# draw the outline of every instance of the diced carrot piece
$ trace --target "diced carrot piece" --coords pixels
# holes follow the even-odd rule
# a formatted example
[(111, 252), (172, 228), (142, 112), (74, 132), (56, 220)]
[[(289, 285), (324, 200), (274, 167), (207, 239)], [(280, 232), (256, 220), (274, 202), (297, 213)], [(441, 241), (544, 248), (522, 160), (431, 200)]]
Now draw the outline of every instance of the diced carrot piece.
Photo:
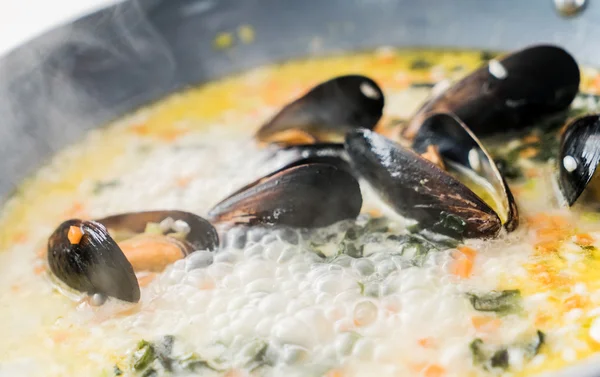
[(595, 241), (595, 240), (591, 235), (587, 234), (577, 234), (575, 237), (575, 243), (582, 246), (591, 246)]
[(41, 264), (39, 264), (34, 267), (34, 273), (37, 275), (41, 275), (46, 270), (45, 265)]
[(84, 234), (80, 227), (76, 226), (70, 226), (68, 233), (68, 238), (69, 242), (73, 245), (75, 245), (79, 244)]
[(431, 337), (426, 337), (418, 340), (418, 343), (421, 347), (426, 348), (431, 348), (435, 346), (435, 339)]
[(471, 322), (477, 331), (486, 332), (492, 332), (498, 329), (502, 322), (500, 319), (488, 316), (471, 316)]
[(150, 284), (154, 279), (156, 275), (155, 273), (147, 273), (142, 276), (138, 277), (138, 283), (140, 287), (144, 287)]
[(427, 366), (422, 370), (422, 376), (427, 377), (442, 377), (446, 374), (446, 370), (442, 367), (436, 364), (431, 364)]
[(531, 134), (523, 138), (523, 142), (528, 143), (535, 143), (540, 141), (539, 135)]
[(576, 294), (569, 297), (564, 301), (563, 306), (565, 310), (569, 310), (577, 308), (583, 308), (588, 302), (587, 298), (581, 296)]
[(334, 369), (327, 372), (324, 377), (343, 377), (344, 375), (344, 373), (339, 369)]
[(535, 148), (531, 147), (523, 149), (519, 153), (519, 157), (528, 159), (536, 156), (539, 152), (539, 150)]
[(283, 131), (268, 137), (263, 141), (274, 142), (283, 142), (289, 145), (304, 144), (310, 144), (316, 142), (316, 140), (314, 136), (304, 131), (296, 129), (292, 129)]
[(458, 247), (459, 253), (455, 257), (454, 261), (450, 267), (450, 273), (464, 279), (468, 278), (471, 276), (476, 255), (476, 251), (474, 249), (464, 246), (459, 248)]
[(76, 217), (80, 218), (84, 217), (85, 212), (85, 208), (84, 204), (76, 200), (70, 208), (65, 211), (65, 217), (70, 218)]
[(557, 251), (560, 245), (559, 242), (555, 241), (544, 241), (542, 242), (536, 243), (534, 247), (536, 251), (537, 251), (541, 253), (551, 253)]
[(460, 246), (462, 247), (458, 247), (458, 250), (469, 259), (474, 261), (475, 258), (477, 254), (477, 252), (475, 249), (465, 246)]
[(21, 244), (27, 242), (28, 238), (28, 234), (26, 232), (22, 231), (20, 231), (15, 234), (12, 239), (13, 243), (17, 244)]
[(183, 188), (189, 185), (193, 178), (192, 176), (183, 176), (176, 179), (176, 186)]
[(150, 130), (146, 124), (138, 124), (131, 126), (131, 131), (136, 134), (139, 135), (143, 136), (149, 134), (150, 132)]
[(376, 208), (370, 208), (372, 209), (368, 209), (367, 212), (369, 214), (373, 217), (381, 217), (382, 215), (382, 211), (380, 209)]

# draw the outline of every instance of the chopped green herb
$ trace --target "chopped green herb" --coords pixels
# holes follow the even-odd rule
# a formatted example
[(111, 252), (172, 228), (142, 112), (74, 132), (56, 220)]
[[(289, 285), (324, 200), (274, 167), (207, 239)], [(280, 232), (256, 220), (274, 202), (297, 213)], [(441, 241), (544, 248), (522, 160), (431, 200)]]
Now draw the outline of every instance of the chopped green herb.
[(120, 183), (120, 181), (115, 179), (116, 180), (106, 181), (107, 182), (97, 181), (95, 184), (92, 191), (94, 195), (97, 195), (103, 192), (104, 190), (118, 186)]
[(365, 288), (365, 284), (363, 282), (357, 281), (358, 286), (359, 286), (361, 296), (362, 295), (364, 295)]
[(220, 371), (213, 366), (207, 361), (201, 358), (197, 353), (191, 353), (184, 356), (178, 360), (178, 364), (180, 368), (186, 371), (193, 372), (198, 371), (202, 369), (208, 369), (216, 371)]
[(530, 359), (534, 357), (534, 356), (538, 354), (542, 346), (545, 342), (545, 335), (542, 331), (538, 330), (537, 329), (535, 339), (531, 342), (526, 344), (523, 348), (525, 352), (525, 356), (529, 358)]
[(501, 315), (517, 312), (521, 310), (521, 295), (519, 290), (505, 290), (503, 291), (493, 291), (485, 294), (477, 295), (472, 293), (468, 294), (470, 302), (475, 310), (489, 312), (495, 312)]
[(436, 84), (437, 83), (429, 82), (415, 82), (411, 83), (410, 87), (415, 88), (433, 88)]
[(269, 354), (269, 346), (267, 342), (261, 341), (256, 341), (245, 348), (245, 354), (248, 359), (246, 363), (245, 362), (245, 367), (251, 371), (258, 369), (265, 366), (271, 366), (275, 364), (275, 362)]
[(147, 368), (144, 373), (142, 373), (141, 377), (154, 377), (158, 376), (158, 372), (153, 368)]
[(422, 58), (417, 58), (411, 62), (410, 67), (411, 69), (416, 70), (427, 69), (432, 67), (432, 63)]
[(123, 372), (119, 367), (118, 365), (114, 365), (113, 370), (114, 375), (116, 376), (120, 376), (124, 373)]
[(479, 365), (483, 364), (487, 361), (487, 357), (483, 349), (483, 342), (481, 339), (477, 338), (471, 342), (469, 346), (472, 354), (474, 364)]
[(522, 352), (523, 358), (525, 360), (531, 360), (534, 356), (538, 354), (540, 349), (544, 342), (544, 333), (538, 330), (533, 341), (526, 343), (518, 343), (516, 344), (495, 346), (485, 344), (482, 340), (478, 338), (472, 341), (469, 346), (471, 351), (474, 365), (482, 366), (486, 371), (495, 368), (506, 370), (510, 367), (510, 359), (508, 350), (511, 349)]
[(162, 366), (166, 371), (172, 371), (173, 358), (171, 358), (172, 348), (173, 350), (174, 337), (171, 335), (165, 335), (161, 340), (161, 341), (156, 344), (154, 348), (156, 356), (156, 358)]
[(143, 370), (149, 366), (155, 358), (155, 352), (153, 344), (145, 340), (141, 340), (138, 344), (136, 350), (133, 354), (133, 368), (137, 371)]
[(480, 53), (480, 59), (483, 61), (487, 61), (493, 59), (498, 54), (488, 51), (485, 50)]
[(506, 349), (502, 349), (497, 351), (493, 354), (493, 355), (490, 360), (490, 364), (492, 368), (496, 368), (507, 369), (509, 365), (508, 351)]
[(515, 180), (523, 177), (523, 173), (521, 168), (519, 167), (517, 162), (513, 160), (509, 162), (507, 159), (501, 158), (495, 158), (495, 162), (498, 169), (503, 176), (508, 179)]
[(461, 218), (455, 215), (443, 211), (440, 213), (440, 217), (439, 221), (432, 226), (431, 230), (457, 239), (461, 239), (463, 234), (466, 227), (466, 222)]
[(356, 244), (352, 242), (345, 242), (343, 241), (339, 244), (338, 249), (338, 254), (345, 254), (353, 258), (359, 258), (363, 256), (364, 245), (362, 245), (356, 246)]

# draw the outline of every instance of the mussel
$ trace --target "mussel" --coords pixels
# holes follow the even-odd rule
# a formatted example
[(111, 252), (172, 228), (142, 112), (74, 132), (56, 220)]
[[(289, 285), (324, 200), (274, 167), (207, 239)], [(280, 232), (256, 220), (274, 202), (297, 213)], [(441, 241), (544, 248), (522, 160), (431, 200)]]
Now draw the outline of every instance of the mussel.
[(444, 221), (449, 219), (461, 221), (460, 236), (471, 238), (488, 238), (497, 235), (502, 225), (500, 219), (493, 209), (465, 185), (432, 162), (422, 157), (414, 151), (404, 147), (372, 131), (363, 129), (351, 132), (346, 137), (346, 148), (353, 166), (394, 210), (404, 216), (418, 221), (421, 227), (443, 231)]
[(596, 114), (581, 117), (573, 121), (567, 125), (562, 136), (561, 141), (558, 161), (559, 169), (559, 186), (569, 206), (574, 204), (588, 186), (592, 184), (592, 179), (596, 172), (600, 159), (600, 115)]
[(313, 228), (327, 226), (342, 220), (357, 218), (362, 205), (362, 198), (358, 181), (349, 173), (331, 164), (319, 163), (305, 163), (278, 170), (240, 189), (218, 204), (209, 213), (210, 220), (217, 223), (275, 226), (286, 226), (298, 228)]
[(527, 126), (544, 116), (556, 113), (567, 108), (578, 92), (580, 80), (580, 73), (576, 62), (570, 54), (561, 48), (550, 45), (538, 45), (515, 52), (499, 60), (492, 59), (485, 65), (436, 96), (427, 101), (412, 118), (403, 132), (404, 138), (413, 138), (426, 117), (435, 112), (450, 112), (455, 114), (478, 136), (487, 135)]
[(48, 263), (53, 274), (71, 288), (92, 295), (98, 294), (132, 302), (139, 302), (140, 294), (139, 285), (135, 273), (141, 271), (161, 271), (170, 264), (197, 250), (217, 250), (219, 243), (217, 232), (209, 222), (191, 213), (173, 210), (171, 211), (152, 211), (120, 214), (93, 221), (71, 220), (65, 222), (57, 228), (48, 240)]
[(458, 173), (467, 178), (473, 173), (480, 178), (477, 182), (470, 180), (474, 184), (472, 188), (482, 197), (488, 197), (495, 205), (493, 206), (509, 232), (517, 228), (518, 224), (518, 210), (513, 196), (507, 184), (490, 155), (475, 135), (454, 115), (447, 113), (440, 113), (432, 115), (424, 121), (413, 141), (412, 148), (418, 153), (423, 154), (433, 145), (447, 164)]
[(379, 86), (370, 78), (359, 75), (347, 75), (334, 78), (318, 85), (301, 97), (287, 105), (269, 121), (260, 128), (256, 134), (256, 138), (263, 141), (285, 140), (289, 137), (283, 134), (292, 130), (300, 132), (306, 136), (305, 142), (324, 141), (335, 139), (342, 140), (345, 133), (352, 129), (361, 128), (372, 129), (381, 117), (384, 105), (384, 95)]
[(91, 295), (98, 294), (114, 297), (121, 300), (132, 302), (138, 302), (140, 298), (140, 289), (132, 266), (116, 243), (102, 224), (92, 221), (84, 221), (75, 219), (63, 222), (48, 239), (48, 261), (50, 269), (55, 276), (71, 288)]

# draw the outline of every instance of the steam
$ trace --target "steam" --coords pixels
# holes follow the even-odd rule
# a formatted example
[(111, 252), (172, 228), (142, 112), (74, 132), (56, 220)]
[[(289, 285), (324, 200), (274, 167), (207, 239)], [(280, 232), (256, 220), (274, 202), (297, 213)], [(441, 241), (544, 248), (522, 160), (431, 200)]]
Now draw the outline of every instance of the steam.
[(86, 131), (108, 121), (130, 109), (162, 94), (172, 85), (176, 64), (170, 49), (147, 17), (146, 10), (136, 0), (114, 6), (109, 10), (98, 13), (51, 32), (10, 53), (0, 61), (0, 173), (0, 203), (7, 199), (8, 194), (28, 175), (32, 173), (58, 150), (82, 137)]

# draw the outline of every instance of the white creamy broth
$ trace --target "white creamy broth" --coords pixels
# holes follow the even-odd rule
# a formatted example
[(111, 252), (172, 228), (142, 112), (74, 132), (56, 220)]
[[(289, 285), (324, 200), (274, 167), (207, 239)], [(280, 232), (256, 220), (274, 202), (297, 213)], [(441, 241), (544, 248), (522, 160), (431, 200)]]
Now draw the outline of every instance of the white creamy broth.
[[(559, 205), (553, 182), (552, 162), (544, 163), (525, 157), (520, 166), (525, 177), (509, 181), (521, 212), (521, 226), (515, 232), (490, 240), (470, 240), (447, 246), (408, 235), (407, 222), (387, 208), (365, 182), (361, 182), (364, 208), (356, 223), (348, 221), (317, 230), (219, 228), (222, 232), (219, 252), (198, 251), (155, 274), (140, 274), (141, 300), (136, 306), (111, 299), (98, 308), (73, 292), (57, 290), (45, 265), (46, 240), (60, 222), (70, 218), (92, 219), (130, 211), (179, 209), (206, 216), (209, 210), (230, 193), (289, 162), (289, 156), (252, 139), (257, 128), (283, 105), (322, 80), (355, 71), (375, 78), (386, 94), (383, 124), (409, 117), (432, 90), (413, 84), (458, 79), (481, 64), (479, 52), (423, 51), (386, 51), (294, 63), (261, 69), (175, 95), (91, 133), (78, 144), (66, 148), (36, 174), (5, 206), (0, 222), (0, 376), (137, 375), (165, 374), (165, 366), (151, 357), (148, 365), (135, 369), (136, 349), (142, 339), (154, 344), (156, 354), (167, 337), (173, 336), (172, 367), (178, 375), (250, 376), (414, 376), (435, 377), (504, 375), (519, 376), (554, 370), (591, 356), (600, 349), (600, 279), (596, 276), (600, 255), (595, 248), (600, 240), (600, 218), (579, 206), (570, 211)], [(485, 311), (474, 307), (494, 292), (507, 294), (508, 309)], [(505, 350), (510, 367), (485, 368), (490, 357)], [(595, 93), (596, 70), (584, 70), (583, 90)], [(380, 215), (385, 215), (385, 232), (373, 230)], [(493, 151), (511, 147), (510, 143), (490, 143)], [(357, 240), (348, 239), (348, 232), (365, 231)], [(532, 352), (540, 330), (543, 334), (543, 344)], [(574, 105), (595, 110), (596, 104), (578, 102)], [(477, 363), (478, 354), (489, 354), (485, 363)], [(417, 68), (416, 60), (427, 62), (426, 68)]]

